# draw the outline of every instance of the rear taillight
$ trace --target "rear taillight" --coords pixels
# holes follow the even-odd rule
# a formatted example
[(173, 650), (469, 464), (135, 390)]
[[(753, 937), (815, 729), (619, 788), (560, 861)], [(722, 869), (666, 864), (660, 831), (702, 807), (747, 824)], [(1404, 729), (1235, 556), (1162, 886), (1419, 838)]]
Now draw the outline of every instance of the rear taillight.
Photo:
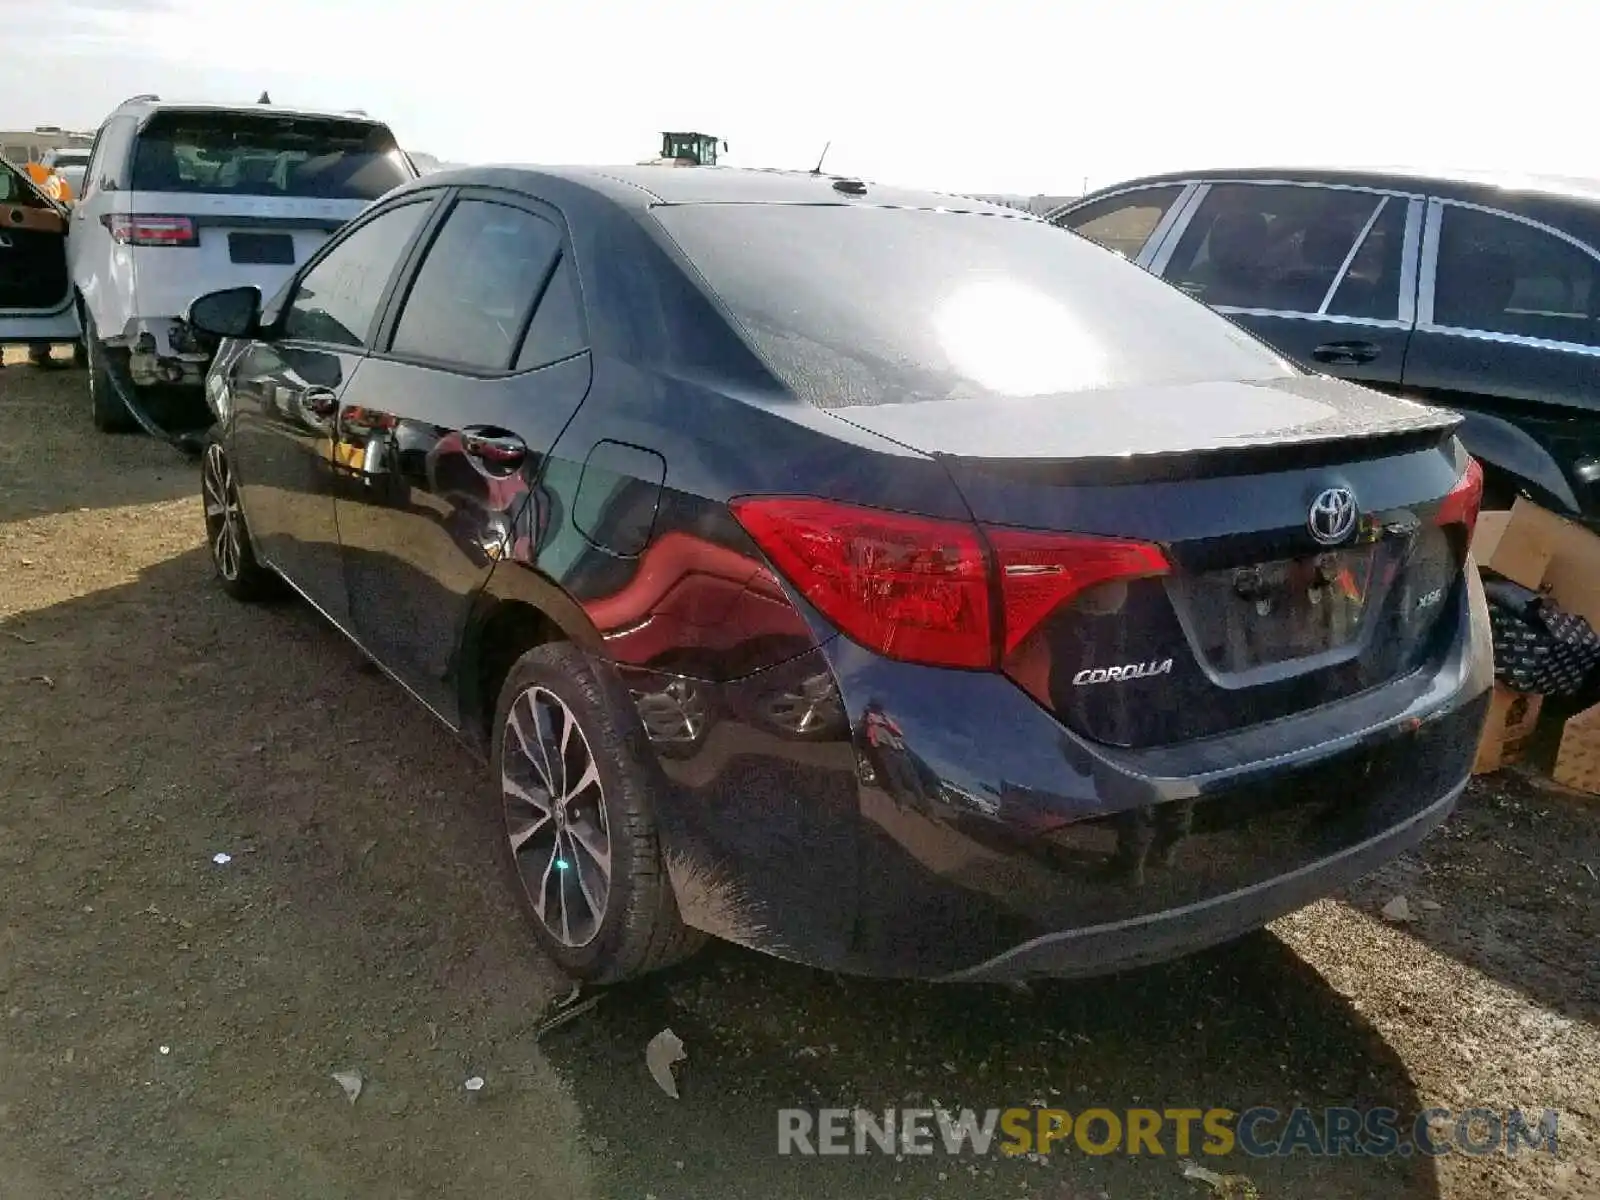
[(1483, 472), (1480, 463), (1474, 458), (1469, 457), (1466, 469), (1456, 484), (1442, 500), (1437, 511), (1436, 522), (1442, 526), (1461, 524), (1466, 528), (1467, 545), (1471, 543), (1483, 498)]
[(1081, 592), (1103, 583), (1165, 574), (1170, 566), (1160, 547), (1142, 542), (986, 526), (984, 533), (995, 553), (1004, 608), (1003, 655), (1009, 655), (1042, 621)]
[(994, 662), (993, 627), (987, 554), (975, 526), (803, 498), (758, 498), (734, 501), (731, 510), (780, 573), (814, 606), (843, 632), (862, 645), (888, 657), (940, 666), (987, 667)]
[(198, 238), (193, 220), (186, 216), (160, 215), (139, 215), (110, 213), (103, 216), (102, 220), (114, 241), (124, 245), (149, 247), (158, 246), (192, 247), (198, 245)]
[(831, 622), (858, 643), (887, 657), (935, 666), (993, 668), (1054, 611), (1085, 589), (1109, 581), (1164, 573), (1169, 567), (1160, 547), (1138, 542), (976, 525), (803, 498), (747, 498), (732, 502), (733, 513), (780, 573)]

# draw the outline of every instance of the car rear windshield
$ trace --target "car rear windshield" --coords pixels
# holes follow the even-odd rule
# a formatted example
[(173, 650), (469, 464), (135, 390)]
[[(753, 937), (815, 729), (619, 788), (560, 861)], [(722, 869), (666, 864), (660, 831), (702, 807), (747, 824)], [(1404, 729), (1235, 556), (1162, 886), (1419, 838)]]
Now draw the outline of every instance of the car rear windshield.
[(1232, 323), (1118, 256), (1069, 232), (1035, 220), (975, 212), (824, 204), (703, 204), (659, 206), (653, 211), (783, 382), (804, 398), (825, 408), (1004, 396), (1078, 394), (1101, 389), (1221, 380), (1257, 380), (1295, 374), (1295, 368)]
[(372, 200), (410, 179), (391, 131), (369, 121), (246, 113), (188, 112), (179, 110), (157, 113), (139, 134), (130, 171), (132, 190), (262, 196)]

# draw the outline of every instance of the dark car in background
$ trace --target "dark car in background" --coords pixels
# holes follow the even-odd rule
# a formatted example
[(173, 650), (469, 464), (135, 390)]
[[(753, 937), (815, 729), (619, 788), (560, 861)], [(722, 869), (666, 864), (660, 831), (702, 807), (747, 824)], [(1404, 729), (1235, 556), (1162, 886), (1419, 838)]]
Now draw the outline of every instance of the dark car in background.
[(708, 933), (821, 967), (889, 976), (1001, 980), (1103, 972), (1184, 953), (1244, 932), (1331, 891), (1424, 837), (1463, 789), (1485, 717), (1491, 666), (1484, 597), (1467, 551), (1482, 482), (1449, 413), (1308, 375), (1201, 304), (1042, 220), (985, 204), (802, 173), (646, 168), (478, 169), (436, 173), (391, 194), (332, 238), (264, 311), (258, 291), (234, 288), (196, 300), (189, 320), (226, 340), (208, 382), (218, 419), (202, 469), (207, 534), (222, 587), (249, 600), (286, 581), (490, 763), (506, 859), (540, 945), (575, 978), (613, 980), (673, 962)]
[(1051, 215), (1052, 221), (1111, 248), (1217, 309), (1310, 369), (1453, 409), (1465, 418), (1459, 436), (1486, 469), (1487, 505), (1504, 508), (1519, 491), (1556, 511), (1600, 526), (1600, 181), (1275, 168), (1195, 171), (1133, 180), (1086, 196)]

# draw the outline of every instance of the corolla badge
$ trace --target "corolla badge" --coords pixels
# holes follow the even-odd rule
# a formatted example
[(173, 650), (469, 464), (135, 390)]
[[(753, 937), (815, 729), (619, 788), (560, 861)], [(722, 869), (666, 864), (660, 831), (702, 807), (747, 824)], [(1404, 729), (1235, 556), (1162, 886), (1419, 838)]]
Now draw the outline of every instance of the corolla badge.
[(1358, 511), (1353, 491), (1346, 487), (1333, 487), (1319, 493), (1310, 506), (1307, 525), (1312, 536), (1319, 544), (1331, 546), (1346, 542), (1357, 527)]

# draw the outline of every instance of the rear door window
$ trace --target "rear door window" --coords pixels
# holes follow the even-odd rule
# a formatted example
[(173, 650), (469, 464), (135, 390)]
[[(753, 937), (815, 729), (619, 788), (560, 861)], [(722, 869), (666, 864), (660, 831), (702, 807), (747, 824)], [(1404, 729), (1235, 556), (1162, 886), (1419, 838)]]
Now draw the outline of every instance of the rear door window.
[(581, 310), (569, 258), (562, 254), (537, 304), (515, 364), (517, 370), (527, 370), (560, 361), (582, 351), (586, 347)]
[(1434, 326), (1528, 337), (1593, 346), (1600, 345), (1600, 265), (1589, 251), (1542, 228), (1501, 215), (1448, 203), (1442, 206), (1433, 306)]
[(131, 187), (140, 191), (309, 198), (374, 200), (412, 177), (391, 132), (381, 124), (339, 118), (205, 110), (161, 110), (139, 132), (132, 161)]
[(127, 182), (123, 175), (127, 164), (127, 153), (134, 122), (132, 118), (124, 116), (111, 118), (99, 132), (91, 149), (89, 163), (80, 198), (85, 200), (105, 187), (124, 188)]
[(1333, 315), (1371, 320), (1397, 320), (1400, 312), (1406, 216), (1409, 202), (1404, 196), (1385, 197), (1324, 310)]
[(1130, 259), (1136, 258), (1167, 212), (1184, 190), (1183, 184), (1143, 189), (1114, 196), (1075, 209), (1056, 219), (1056, 223), (1115, 251)]
[(365, 346), (387, 286), (431, 205), (421, 200), (390, 209), (344, 234), (298, 282), (283, 319), (283, 337), (351, 347)]
[(1163, 273), (1166, 278), (1191, 295), (1217, 307), (1308, 314), (1321, 312), (1330, 290), (1350, 263), (1352, 251), (1388, 209), (1402, 206), (1371, 192), (1300, 185), (1214, 184), (1188, 223)]
[(466, 198), (455, 206), (429, 248), (401, 310), (390, 347), (391, 354), (490, 370), (508, 370), (522, 338), (530, 310), (550, 279), (561, 249), (561, 234), (553, 223), (518, 207)]

